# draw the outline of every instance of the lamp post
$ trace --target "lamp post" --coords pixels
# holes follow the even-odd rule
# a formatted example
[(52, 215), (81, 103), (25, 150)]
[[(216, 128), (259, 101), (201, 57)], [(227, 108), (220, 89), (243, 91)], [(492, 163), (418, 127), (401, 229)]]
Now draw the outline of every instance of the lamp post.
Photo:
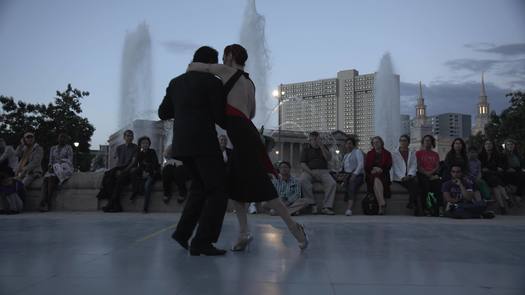
[(74, 169), (75, 171), (79, 171), (78, 164), (78, 152), (79, 142), (74, 142), (73, 144), (75, 148), (75, 157), (73, 163), (74, 161)]
[(279, 87), (272, 92), (273, 97), (277, 99), (278, 101), (278, 141), (280, 146), (279, 147), (279, 151), (275, 151), (277, 155), (280, 155), (280, 159), (282, 159), (282, 154), (283, 144), (281, 140), (281, 135), (282, 115), (282, 100), (283, 96), (285, 93), (282, 89), (282, 84), (280, 84)]

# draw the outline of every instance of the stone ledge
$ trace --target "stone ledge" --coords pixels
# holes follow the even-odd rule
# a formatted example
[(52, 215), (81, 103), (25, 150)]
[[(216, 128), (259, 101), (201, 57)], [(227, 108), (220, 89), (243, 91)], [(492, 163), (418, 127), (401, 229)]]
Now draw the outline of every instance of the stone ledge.
[[(57, 193), (54, 199), (53, 210), (60, 211), (95, 211), (106, 204), (105, 200), (100, 201), (96, 199), (103, 176), (103, 172), (98, 172), (94, 173), (75, 173), (61, 188)], [(408, 201), (408, 195), (406, 189), (397, 183), (391, 184), (392, 197), (387, 202), (387, 214), (394, 215), (411, 215), (411, 210), (405, 208)], [(152, 212), (178, 212), (182, 211), (183, 205), (176, 202), (177, 192), (177, 187), (173, 184), (174, 196), (168, 206), (162, 202), (162, 184), (160, 180), (155, 183), (152, 196), (150, 202), (149, 210)], [(37, 211), (41, 196), (40, 188), (42, 184), (42, 179), (38, 179), (33, 184), (28, 187), (28, 198), (26, 202), (27, 211)], [(122, 203), (124, 211), (139, 212), (142, 210), (144, 196), (138, 196), (135, 203), (128, 200), (131, 194), (131, 187), (127, 185), (122, 196)], [(334, 207), (335, 214), (344, 214), (346, 207), (344, 196), (345, 191), (343, 187), (338, 186)], [(324, 192), (321, 183), (314, 183), (313, 189), (317, 204), (321, 207), (324, 196)], [(360, 201), (366, 194), (366, 185), (364, 184), (359, 188), (358, 202), (355, 203), (353, 211), (356, 214), (362, 214), (361, 204)], [(525, 208), (512, 208), (510, 214), (514, 215), (525, 215)], [(232, 206), (229, 206), (229, 210), (232, 211)]]

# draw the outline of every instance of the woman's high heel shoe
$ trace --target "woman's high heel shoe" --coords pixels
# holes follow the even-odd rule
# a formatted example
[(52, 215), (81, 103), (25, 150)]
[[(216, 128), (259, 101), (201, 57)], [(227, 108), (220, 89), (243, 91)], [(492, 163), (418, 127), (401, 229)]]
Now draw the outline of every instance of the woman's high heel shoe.
[(231, 251), (244, 251), (251, 242), (253, 240), (253, 236), (250, 234), (246, 234), (248, 235), (244, 235), (244, 237), (240, 238), (237, 242), (231, 249)]
[(304, 229), (304, 226), (298, 223), (297, 224), (297, 229), (302, 237), (304, 241), (300, 241), (296, 236), (297, 241), (298, 239), (298, 245), (301, 250), (304, 250), (308, 247), (309, 243), (309, 239)]

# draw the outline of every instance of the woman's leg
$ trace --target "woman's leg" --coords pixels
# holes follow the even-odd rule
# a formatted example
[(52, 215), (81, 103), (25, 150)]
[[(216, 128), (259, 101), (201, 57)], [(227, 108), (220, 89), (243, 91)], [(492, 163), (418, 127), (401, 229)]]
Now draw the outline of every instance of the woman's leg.
[(47, 187), (48, 192), (47, 195), (47, 199), (46, 201), (49, 207), (51, 207), (51, 203), (53, 195), (54, 195), (58, 185), (59, 179), (58, 181), (58, 177), (54, 176), (52, 176), (48, 178)]
[(247, 236), (249, 233), (249, 231), (247, 219), (247, 214), (246, 203), (243, 202), (233, 201), (233, 205), (236, 212), (236, 216), (238, 220), (239, 226), (239, 237), (240, 239)]
[(381, 181), (378, 177), (375, 177), (374, 180), (374, 193), (379, 205), (382, 206), (386, 205), (385, 204), (384, 195), (384, 190), (383, 185)]
[(288, 209), (286, 207), (278, 197), (267, 202), (266, 205), (272, 209), (280, 216), (287, 226), (290, 231), (294, 236), (299, 243), (306, 243), (306, 236), (301, 229), (298, 223), (294, 221), (289, 213)]
[(145, 182), (144, 187), (144, 197), (145, 195), (144, 202), (143, 210), (146, 214), (148, 212), (151, 193), (155, 179), (153, 176), (148, 176)]

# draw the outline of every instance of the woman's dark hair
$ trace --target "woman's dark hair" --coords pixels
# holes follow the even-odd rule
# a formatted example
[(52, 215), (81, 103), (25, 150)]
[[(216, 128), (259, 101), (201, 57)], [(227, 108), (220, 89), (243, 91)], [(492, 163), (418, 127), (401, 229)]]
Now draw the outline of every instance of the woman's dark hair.
[(248, 54), (245, 48), (238, 44), (233, 44), (226, 46), (224, 49), (224, 56), (225, 56), (231, 53), (235, 62), (239, 65), (244, 66), (246, 61), (248, 58)]
[(281, 165), (284, 165), (289, 166), (287, 167), (291, 169), (291, 164), (289, 162), (285, 161), (281, 161), (279, 164), (279, 168)]
[(348, 141), (352, 142), (352, 144), (355, 148), (357, 145), (357, 140), (354, 136), (350, 136), (346, 138), (345, 143), (350, 142)]
[(137, 142), (140, 148), (140, 146), (141, 142), (145, 140), (147, 140), (149, 144), (150, 145), (151, 145), (151, 141), (149, 137), (147, 136), (143, 136), (139, 138)]
[(376, 136), (372, 137), (372, 138), (370, 142), (373, 147), (373, 142), (376, 138), (377, 139), (381, 142), (381, 147), (384, 148), (384, 140), (379, 136)]
[(410, 143), (410, 136), (407, 134), (402, 134), (399, 138), (399, 139), (404, 138), (408, 141), (409, 145)]
[(435, 138), (431, 135), (428, 134), (426, 135), (422, 138), (421, 143), (422, 145), (424, 142), (425, 138), (430, 138), (432, 146), (432, 148), (435, 148), (436, 146), (436, 142)]
[(214, 64), (218, 63), (218, 51), (211, 47), (207, 46), (202, 46), (195, 52), (193, 58), (193, 62), (198, 62), (210, 64)]
[[(447, 153), (445, 159), (445, 163), (449, 165), (449, 167), (459, 164), (457, 161), (456, 156), (456, 152), (454, 149), (454, 144), (458, 141), (460, 142), (462, 146), (461, 148), (460, 155), (463, 161), (463, 165), (467, 165), (465, 164), (468, 163), (468, 158), (466, 149), (466, 145), (463, 139), (459, 138), (456, 138), (452, 141), (451, 148)], [(462, 170), (464, 170), (467, 168), (462, 166)]]
[(468, 152), (475, 152), (477, 153), (479, 151), (478, 148), (474, 147), (476, 146), (471, 146), (469, 147), (468, 148)]

